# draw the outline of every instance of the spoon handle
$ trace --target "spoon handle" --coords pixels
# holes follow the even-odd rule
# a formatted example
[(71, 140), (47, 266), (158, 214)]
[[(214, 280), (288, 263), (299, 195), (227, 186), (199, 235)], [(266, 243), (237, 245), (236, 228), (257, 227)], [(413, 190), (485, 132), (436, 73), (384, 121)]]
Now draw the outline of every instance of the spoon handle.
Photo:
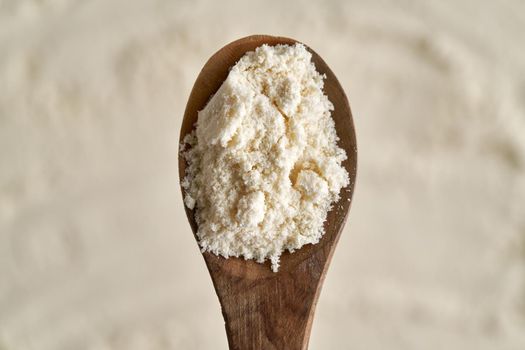
[(223, 266), (214, 266), (213, 261), (208, 260), (208, 264), (221, 305), (230, 350), (307, 350), (315, 306), (317, 302), (321, 276), (321, 270), (313, 281), (311, 266), (308, 270), (308, 264), (299, 267), (293, 274), (285, 272), (271, 273), (265, 278), (250, 278), (249, 274), (245, 268), (240, 267), (242, 270), (231, 269), (229, 274), (225, 274)]

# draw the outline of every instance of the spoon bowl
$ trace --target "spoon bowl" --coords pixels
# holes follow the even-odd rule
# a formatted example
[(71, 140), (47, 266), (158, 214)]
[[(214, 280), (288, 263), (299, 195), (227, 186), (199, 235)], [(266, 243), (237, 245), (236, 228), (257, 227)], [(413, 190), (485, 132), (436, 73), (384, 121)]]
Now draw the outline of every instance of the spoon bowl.
[[(348, 172), (351, 184), (341, 190), (339, 200), (328, 213), (324, 225), (325, 233), (318, 244), (308, 244), (293, 253), (283, 252), (278, 273), (271, 272), (269, 260), (263, 264), (240, 258), (224, 258), (205, 251), (203, 255), (221, 305), (230, 349), (246, 350), (259, 349), (263, 350), (273, 349), (302, 350), (307, 348), (315, 308), (326, 272), (348, 214), (355, 185), (357, 165), (357, 150), (354, 126), (351, 112), (345, 92), (328, 66), (318, 54), (305, 45), (308, 51), (312, 53), (312, 60), (318, 72), (326, 75), (324, 92), (335, 107), (332, 114), (339, 139), (338, 145), (346, 151), (348, 158), (342, 164)], [(264, 44), (272, 46), (279, 44), (293, 45), (299, 42), (289, 38), (264, 35), (254, 35), (237, 40), (227, 45), (214, 54), (203, 67), (193, 87), (186, 108), (181, 128), (180, 141), (194, 129), (198, 114), (227, 77), (229, 70), (246, 52), (251, 51)], [(195, 238), (198, 229), (193, 211), (185, 207), (187, 216)], [(179, 176), (181, 181), (185, 176), (186, 162), (179, 152)]]

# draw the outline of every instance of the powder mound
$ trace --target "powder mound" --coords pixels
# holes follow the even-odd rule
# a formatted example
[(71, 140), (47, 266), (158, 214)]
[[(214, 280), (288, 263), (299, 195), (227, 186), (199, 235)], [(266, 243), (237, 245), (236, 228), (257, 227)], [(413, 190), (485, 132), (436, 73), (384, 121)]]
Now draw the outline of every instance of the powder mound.
[(311, 55), (302, 44), (269, 46), (264, 45), (244, 55), (231, 69), (227, 78), (205, 107), (199, 112), (195, 130), (184, 138), (183, 153), (188, 165), (182, 186), (185, 190), (185, 203), (188, 208), (195, 209), (195, 218), (198, 225), (197, 235), (201, 249), (225, 257), (242, 257), (260, 262), (270, 259), (273, 271), (278, 271), (280, 254), (286, 250), (293, 251), (307, 244), (317, 244), (324, 232), (323, 224), (332, 203), (338, 200), (340, 190), (349, 184), (348, 172), (340, 165), (346, 158), (346, 152), (337, 146), (338, 139), (331, 113), (333, 105), (323, 93), (324, 77), (317, 72), (311, 60)]

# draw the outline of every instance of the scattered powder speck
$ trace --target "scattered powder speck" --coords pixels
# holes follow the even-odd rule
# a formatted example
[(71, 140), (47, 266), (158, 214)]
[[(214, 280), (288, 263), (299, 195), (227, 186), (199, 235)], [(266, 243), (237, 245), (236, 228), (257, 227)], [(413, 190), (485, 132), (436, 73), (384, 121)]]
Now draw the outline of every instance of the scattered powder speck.
[(202, 250), (226, 257), (240, 256), (262, 262), (270, 258), (274, 272), (278, 269), (280, 256), (284, 250), (294, 251), (306, 244), (316, 244), (324, 233), (323, 224), (333, 202), (338, 200), (340, 190), (349, 184), (348, 172), (340, 165), (346, 158), (345, 152), (337, 146), (338, 139), (331, 113), (334, 107), (323, 92), (324, 77), (317, 72), (311, 60), (311, 55), (302, 44), (269, 46), (264, 45), (244, 55), (231, 70), (227, 78), (203, 110), (199, 112), (196, 129), (184, 138), (183, 153), (188, 164), (182, 186), (185, 190), (185, 206), (195, 210), (195, 218), (198, 225), (197, 235)]

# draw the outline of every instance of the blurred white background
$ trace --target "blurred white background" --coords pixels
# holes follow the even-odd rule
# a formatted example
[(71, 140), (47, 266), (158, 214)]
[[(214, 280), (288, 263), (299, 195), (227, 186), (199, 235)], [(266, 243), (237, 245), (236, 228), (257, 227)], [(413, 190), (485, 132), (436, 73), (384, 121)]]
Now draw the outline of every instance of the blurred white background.
[(303, 41), (324, 57), (347, 91), (355, 118), (359, 148), (359, 174), (352, 209), (321, 294), (312, 334), (310, 349), (525, 349), (525, 49), (525, 3), (521, 1), (359, 1), (245, 2), (142, 0), (0, 0), (0, 350), (111, 350), (168, 349), (227, 349), (220, 308), (202, 259), (184, 215), (177, 175), (178, 134), (184, 108), (195, 78), (208, 57), (228, 42), (250, 34), (283, 35)]

